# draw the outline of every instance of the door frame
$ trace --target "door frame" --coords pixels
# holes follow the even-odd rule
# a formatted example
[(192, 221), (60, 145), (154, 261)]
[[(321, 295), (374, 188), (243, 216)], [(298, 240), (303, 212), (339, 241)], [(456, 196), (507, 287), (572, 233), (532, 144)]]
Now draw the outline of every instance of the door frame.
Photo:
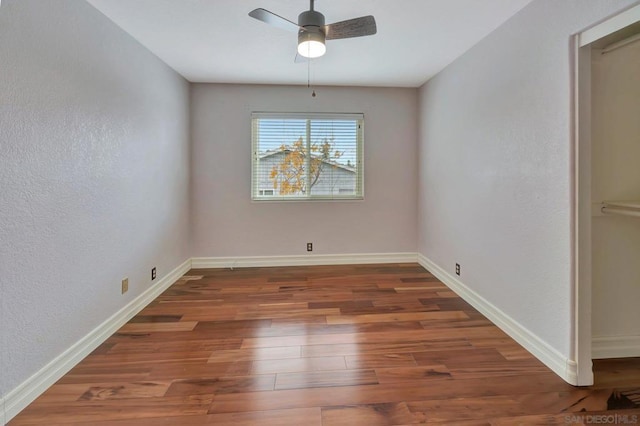
[(636, 4), (612, 17), (590, 27), (572, 37), (573, 63), (573, 89), (572, 110), (573, 115), (572, 138), (572, 159), (571, 163), (572, 181), (572, 266), (571, 270), (572, 280), (573, 317), (572, 338), (573, 354), (572, 358), (575, 362), (575, 384), (579, 386), (593, 385), (592, 356), (592, 315), (591, 221), (592, 211), (591, 188), (591, 43), (630, 25), (640, 21), (640, 4)]

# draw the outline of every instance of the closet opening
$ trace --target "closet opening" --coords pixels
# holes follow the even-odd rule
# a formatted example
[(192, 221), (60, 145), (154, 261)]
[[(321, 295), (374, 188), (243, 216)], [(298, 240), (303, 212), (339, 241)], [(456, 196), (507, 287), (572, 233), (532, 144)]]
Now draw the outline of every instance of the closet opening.
[(640, 379), (640, 6), (636, 6), (580, 34), (576, 39), (576, 117), (574, 162), (575, 168), (575, 233), (574, 262), (576, 316), (574, 345), (578, 385), (636, 385)]

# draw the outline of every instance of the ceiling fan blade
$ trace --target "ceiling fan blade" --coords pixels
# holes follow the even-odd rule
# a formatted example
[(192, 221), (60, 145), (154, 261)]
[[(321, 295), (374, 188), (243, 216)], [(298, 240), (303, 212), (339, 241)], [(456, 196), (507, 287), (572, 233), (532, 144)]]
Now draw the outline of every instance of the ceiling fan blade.
[(300, 28), (297, 24), (282, 17), (262, 8), (258, 8), (250, 12), (249, 16), (256, 19), (268, 24), (288, 31), (297, 32)]
[(326, 40), (340, 39), (367, 36), (376, 34), (377, 30), (375, 19), (373, 16), (369, 15), (326, 25), (324, 28)]

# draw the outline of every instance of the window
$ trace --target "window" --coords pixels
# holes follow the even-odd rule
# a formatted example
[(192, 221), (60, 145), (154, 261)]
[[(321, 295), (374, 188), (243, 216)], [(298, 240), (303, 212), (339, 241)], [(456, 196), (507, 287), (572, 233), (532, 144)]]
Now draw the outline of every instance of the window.
[(252, 200), (301, 200), (324, 199), (363, 199), (363, 114), (252, 113)]

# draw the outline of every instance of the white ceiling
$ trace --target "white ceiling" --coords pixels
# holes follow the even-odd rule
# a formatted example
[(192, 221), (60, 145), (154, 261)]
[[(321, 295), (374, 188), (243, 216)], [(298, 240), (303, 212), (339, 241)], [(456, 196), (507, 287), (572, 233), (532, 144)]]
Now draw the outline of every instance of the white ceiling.
[[(87, 0), (189, 81), (198, 82), (281, 84), (307, 84), (307, 63), (294, 63), (298, 35), (263, 23), (247, 16), (252, 9), (262, 7), (295, 22), (299, 13), (309, 8), (308, 0)], [(317, 85), (418, 87), (515, 14), (532, 0), (317, 0), (314, 8), (325, 15), (327, 24), (366, 15), (375, 15), (379, 33), (368, 37), (327, 41), (327, 54), (310, 65), (311, 83)]]

